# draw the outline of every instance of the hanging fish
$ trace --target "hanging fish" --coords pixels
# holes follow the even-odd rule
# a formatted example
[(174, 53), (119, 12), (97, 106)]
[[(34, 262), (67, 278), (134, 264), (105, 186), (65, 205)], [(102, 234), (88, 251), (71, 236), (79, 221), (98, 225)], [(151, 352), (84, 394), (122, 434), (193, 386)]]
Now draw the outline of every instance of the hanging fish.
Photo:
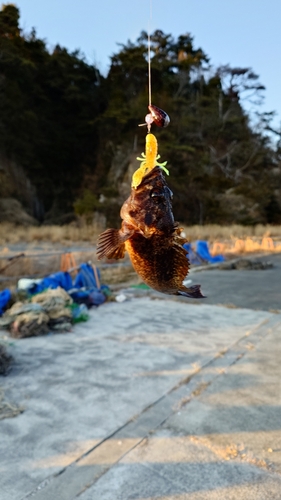
[(157, 141), (153, 134), (148, 134), (146, 140), (146, 154), (142, 153), (141, 166), (133, 176), (131, 194), (122, 206), (120, 214), (122, 221), (121, 229), (108, 229), (99, 236), (97, 247), (97, 255), (99, 259), (106, 257), (110, 259), (121, 259), (128, 252), (133, 266), (135, 270), (145, 283), (155, 290), (172, 295), (181, 295), (192, 298), (203, 298), (199, 285), (194, 285), (188, 288), (182, 284), (189, 270), (189, 262), (186, 256), (187, 252), (182, 245), (187, 241), (180, 236), (181, 230), (174, 220), (172, 209), (172, 193), (167, 184), (163, 172), (167, 172), (165, 167), (166, 163), (158, 164)]

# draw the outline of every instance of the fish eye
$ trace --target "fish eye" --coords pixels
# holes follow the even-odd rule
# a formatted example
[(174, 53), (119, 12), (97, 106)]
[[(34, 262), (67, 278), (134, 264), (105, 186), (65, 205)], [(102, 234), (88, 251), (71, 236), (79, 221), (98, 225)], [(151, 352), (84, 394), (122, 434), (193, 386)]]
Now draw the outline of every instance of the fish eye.
[(150, 196), (153, 198), (165, 198), (165, 193), (163, 191), (159, 191), (153, 190), (155, 191), (152, 191)]

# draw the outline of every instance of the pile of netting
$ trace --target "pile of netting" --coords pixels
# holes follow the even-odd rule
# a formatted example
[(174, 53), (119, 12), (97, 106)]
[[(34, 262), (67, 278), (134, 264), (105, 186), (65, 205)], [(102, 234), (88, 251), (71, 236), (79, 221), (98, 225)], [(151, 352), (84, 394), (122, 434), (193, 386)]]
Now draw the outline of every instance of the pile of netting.
[(72, 326), (73, 310), (73, 300), (66, 291), (59, 287), (55, 289), (50, 289), (33, 296), (30, 301), (20, 302), (22, 301), (15, 302), (11, 308), (6, 311), (0, 320), (0, 326), (9, 330), (12, 337), (19, 338), (42, 335), (52, 331), (70, 331)]
[(98, 306), (104, 303), (111, 292), (108, 286), (100, 283), (100, 273), (96, 266), (92, 266), (88, 263), (84, 263), (79, 266), (79, 271), (74, 281), (73, 281), (69, 272), (58, 272), (39, 280), (27, 279), (21, 279), (18, 284), (17, 295), (23, 294), (24, 300), (19, 299), (14, 303), (10, 290), (6, 289), (0, 293), (0, 327), (8, 329), (12, 337), (21, 338), (42, 335), (51, 332), (66, 332), (71, 330), (73, 324), (88, 319), (88, 309), (93, 306)]

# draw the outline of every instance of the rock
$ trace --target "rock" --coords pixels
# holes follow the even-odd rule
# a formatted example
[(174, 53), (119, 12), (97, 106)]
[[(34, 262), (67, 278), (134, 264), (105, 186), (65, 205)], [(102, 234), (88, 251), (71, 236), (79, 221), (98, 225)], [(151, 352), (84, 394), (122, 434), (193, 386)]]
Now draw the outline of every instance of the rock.
[(234, 262), (225, 262), (221, 263), (218, 267), (218, 269), (223, 270), (261, 270), (268, 269), (273, 267), (272, 263), (268, 261), (266, 262), (252, 259), (248, 259), (243, 258), (239, 259)]
[(4, 375), (6, 374), (12, 360), (12, 358), (11, 356), (7, 354), (6, 348), (2, 345), (0, 345), (0, 375)]
[(2, 198), (0, 201), (0, 222), (8, 222), (25, 226), (34, 225), (38, 225), (38, 221), (27, 213), (20, 202), (13, 198)]

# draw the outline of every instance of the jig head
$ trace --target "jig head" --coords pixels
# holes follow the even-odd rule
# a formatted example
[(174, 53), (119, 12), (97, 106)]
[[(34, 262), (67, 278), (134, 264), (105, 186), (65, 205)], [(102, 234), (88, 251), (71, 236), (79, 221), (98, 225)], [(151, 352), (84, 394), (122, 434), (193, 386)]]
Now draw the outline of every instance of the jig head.
[(146, 115), (145, 119), (145, 123), (138, 125), (141, 126), (146, 126), (147, 124), (148, 131), (149, 133), (152, 123), (154, 123), (159, 127), (163, 128), (168, 126), (170, 122), (170, 120), (169, 116), (165, 111), (158, 107), (154, 105), (149, 105), (148, 108), (150, 112), (150, 113)]

